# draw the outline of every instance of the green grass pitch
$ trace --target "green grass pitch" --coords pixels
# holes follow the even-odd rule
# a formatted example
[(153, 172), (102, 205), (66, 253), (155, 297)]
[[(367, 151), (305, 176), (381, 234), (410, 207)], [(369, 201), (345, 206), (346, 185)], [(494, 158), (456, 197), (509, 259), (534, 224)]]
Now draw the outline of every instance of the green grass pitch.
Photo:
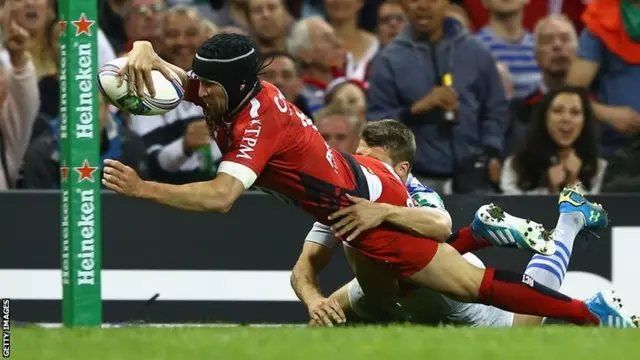
[(48, 360), (127, 360), (131, 359), (174, 360), (210, 359), (219, 360), (261, 359), (294, 360), (418, 359), (479, 360), (553, 360), (557, 359), (602, 360), (631, 359), (638, 358), (637, 352), (640, 333), (636, 330), (565, 327), (509, 329), (434, 328), (411, 326), (393, 326), (387, 327), (364, 326), (337, 328), (273, 327), (240, 327), (158, 328), (140, 327), (101, 329), (68, 329), (14, 328), (11, 333), (11, 359)]

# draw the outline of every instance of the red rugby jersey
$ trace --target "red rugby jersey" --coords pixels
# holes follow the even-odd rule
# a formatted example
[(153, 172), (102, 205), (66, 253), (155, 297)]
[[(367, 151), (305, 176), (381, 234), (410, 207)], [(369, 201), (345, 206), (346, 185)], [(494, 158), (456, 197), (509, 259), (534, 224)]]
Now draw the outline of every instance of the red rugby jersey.
[(262, 82), (262, 89), (240, 113), (236, 115), (231, 123), (218, 126), (214, 131), (214, 135), (224, 155), (218, 171), (227, 173), (239, 179), (248, 187), (252, 185), (287, 202), (298, 205), (322, 223), (327, 223), (327, 216), (341, 206), (347, 204), (346, 194), (355, 192), (357, 185), (357, 179), (347, 159), (339, 152), (329, 147), (317, 130), (312, 121), (296, 107), (287, 101), (277, 88), (270, 83)]

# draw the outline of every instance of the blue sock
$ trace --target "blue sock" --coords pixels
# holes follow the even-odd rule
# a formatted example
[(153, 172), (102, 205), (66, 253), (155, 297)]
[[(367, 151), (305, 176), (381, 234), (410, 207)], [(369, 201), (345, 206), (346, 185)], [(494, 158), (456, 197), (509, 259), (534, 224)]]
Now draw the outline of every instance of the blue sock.
[(530, 276), (537, 282), (554, 290), (559, 290), (563, 282), (570, 260), (575, 238), (584, 225), (583, 216), (579, 213), (563, 214), (559, 216), (553, 239), (557, 246), (557, 250), (552, 256), (534, 255), (527, 266), (525, 273)]

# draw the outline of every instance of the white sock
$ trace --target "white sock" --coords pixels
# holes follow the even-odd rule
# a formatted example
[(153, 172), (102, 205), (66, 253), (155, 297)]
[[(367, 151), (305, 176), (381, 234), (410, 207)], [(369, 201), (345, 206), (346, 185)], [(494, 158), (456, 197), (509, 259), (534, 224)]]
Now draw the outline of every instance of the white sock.
[(584, 225), (583, 215), (579, 213), (563, 214), (559, 216), (553, 239), (556, 243), (557, 249), (553, 255), (547, 256), (536, 254), (532, 258), (527, 266), (525, 273), (533, 278), (535, 281), (556, 291), (560, 289), (568, 268), (573, 248), (575, 238)]

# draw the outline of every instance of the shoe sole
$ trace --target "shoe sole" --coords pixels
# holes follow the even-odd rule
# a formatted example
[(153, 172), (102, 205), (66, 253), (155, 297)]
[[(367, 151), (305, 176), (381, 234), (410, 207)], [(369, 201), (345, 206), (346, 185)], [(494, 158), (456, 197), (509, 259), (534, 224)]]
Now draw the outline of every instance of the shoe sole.
[(501, 226), (501, 223), (508, 223), (512, 225), (517, 232), (524, 238), (527, 244), (527, 249), (539, 254), (548, 256), (553, 255), (556, 251), (556, 245), (552, 238), (552, 231), (547, 231), (542, 224), (537, 223), (528, 219), (523, 219), (510, 215), (499, 207), (493, 204), (489, 204), (481, 207), (478, 211), (478, 216), (481, 222), (488, 226)]

